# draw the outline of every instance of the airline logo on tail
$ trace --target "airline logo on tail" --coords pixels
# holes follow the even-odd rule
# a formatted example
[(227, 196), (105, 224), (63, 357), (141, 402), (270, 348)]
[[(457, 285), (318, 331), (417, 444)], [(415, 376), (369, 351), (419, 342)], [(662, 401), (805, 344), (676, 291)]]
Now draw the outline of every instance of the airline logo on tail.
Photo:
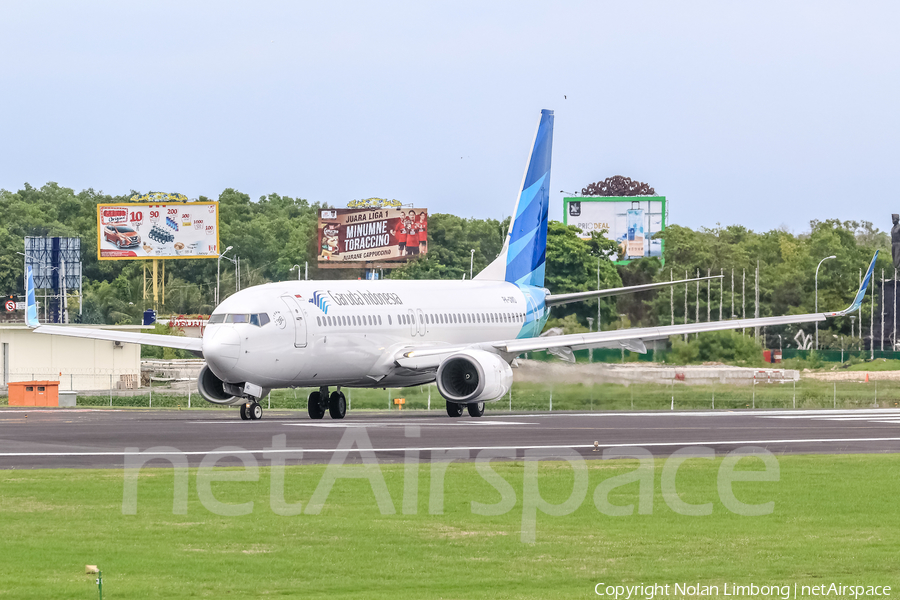
[(510, 282), (519, 285), (544, 287), (549, 201), (549, 191), (554, 115), (552, 110), (541, 110), (541, 116), (532, 147), (532, 151), (528, 161), (507, 237), (500, 255), (474, 279)]
[(549, 110), (542, 110), (541, 117), (533, 145), (532, 151), (509, 232), (506, 267), (506, 280), (517, 284), (544, 287), (549, 200), (549, 186), (551, 163), (554, 114)]

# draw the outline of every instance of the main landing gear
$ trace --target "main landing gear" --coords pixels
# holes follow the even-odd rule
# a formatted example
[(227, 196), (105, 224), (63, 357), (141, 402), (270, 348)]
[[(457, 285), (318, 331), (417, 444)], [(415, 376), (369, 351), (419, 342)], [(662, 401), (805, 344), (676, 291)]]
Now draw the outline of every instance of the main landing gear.
[(240, 406), (240, 415), (242, 420), (258, 420), (262, 418), (263, 411), (257, 400), (251, 399)]
[(340, 391), (340, 387), (334, 392), (329, 395), (327, 386), (322, 386), (319, 391), (310, 393), (308, 400), (308, 412), (311, 419), (322, 419), (327, 409), (332, 419), (343, 419), (346, 414), (347, 405), (345, 395)]
[(447, 414), (451, 417), (461, 417), (463, 413), (463, 407), (465, 407), (471, 417), (479, 417), (483, 416), (485, 406), (484, 402), (464, 404), (465, 405), (447, 401), (446, 406)]

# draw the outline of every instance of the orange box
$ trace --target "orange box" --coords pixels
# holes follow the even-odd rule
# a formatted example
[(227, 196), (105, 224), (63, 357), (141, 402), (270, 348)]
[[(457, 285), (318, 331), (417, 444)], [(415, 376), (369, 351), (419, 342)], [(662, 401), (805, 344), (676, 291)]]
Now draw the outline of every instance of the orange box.
[(10, 382), (8, 385), (8, 406), (59, 407), (58, 395), (59, 381), (26, 381), (24, 382)]

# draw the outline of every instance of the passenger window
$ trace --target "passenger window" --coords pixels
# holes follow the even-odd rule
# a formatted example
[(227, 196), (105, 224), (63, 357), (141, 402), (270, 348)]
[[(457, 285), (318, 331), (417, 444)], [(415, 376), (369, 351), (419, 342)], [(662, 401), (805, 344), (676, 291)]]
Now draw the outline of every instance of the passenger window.
[[(322, 325), (320, 317), (317, 316), (316, 318), (317, 322), (317, 325), (321, 326)], [(251, 318), (251, 324), (257, 324), (258, 326), (258, 322), (256, 323), (252, 322), (255, 320), (256, 315), (253, 315)]]
[(370, 326), (374, 326), (374, 323), (372, 315), (368, 316), (368, 321)]
[(208, 324), (219, 324), (225, 322), (225, 314), (219, 313), (221, 314), (214, 314), (209, 317)]
[(391, 325), (392, 325), (392, 320), (390, 315), (387, 316), (388, 320), (388, 324)]
[(26, 386), (26, 391), (34, 391), (34, 390), (33, 386)]
[(38, 386), (38, 391), (41, 392), (45, 391), (45, 386)]
[(382, 320), (380, 315), (378, 315), (377, 318), (377, 322), (379, 326), (382, 325)]

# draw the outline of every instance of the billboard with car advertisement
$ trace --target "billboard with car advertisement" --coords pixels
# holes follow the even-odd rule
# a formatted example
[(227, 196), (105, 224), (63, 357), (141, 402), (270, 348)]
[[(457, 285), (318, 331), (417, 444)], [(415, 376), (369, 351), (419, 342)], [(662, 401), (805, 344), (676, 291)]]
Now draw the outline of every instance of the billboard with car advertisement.
[(218, 202), (171, 202), (167, 203), (142, 203), (100, 204), (97, 208), (98, 244), (98, 260), (106, 260), (174, 259), (181, 258), (217, 258), (219, 245), (218, 222)]
[(323, 262), (342, 263), (404, 260), (427, 253), (428, 214), (426, 209), (412, 208), (383, 207), (366, 209), (323, 209), (319, 211), (318, 228), (318, 261)]
[(592, 231), (600, 232), (605, 230), (605, 237), (617, 242), (619, 249), (617, 262), (621, 264), (641, 257), (654, 257), (663, 258), (663, 243), (661, 239), (653, 239), (655, 234), (665, 229), (666, 209), (666, 198), (661, 196), (637, 196), (633, 197), (564, 197), (564, 224), (577, 226), (583, 232), (578, 236), (588, 240)]

